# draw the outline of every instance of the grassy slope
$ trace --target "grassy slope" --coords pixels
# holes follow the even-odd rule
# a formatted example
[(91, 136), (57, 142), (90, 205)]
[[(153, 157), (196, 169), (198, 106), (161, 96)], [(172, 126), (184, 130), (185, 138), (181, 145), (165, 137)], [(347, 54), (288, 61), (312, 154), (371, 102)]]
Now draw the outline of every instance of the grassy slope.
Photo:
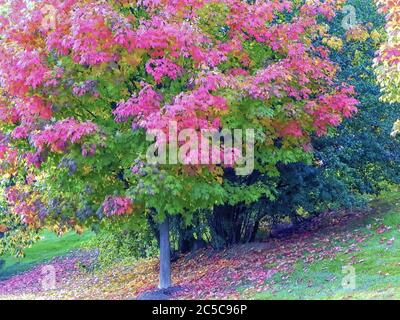
[(40, 264), (50, 260), (55, 257), (61, 256), (66, 254), (72, 250), (79, 248), (82, 244), (90, 239), (94, 235), (90, 232), (87, 232), (82, 235), (78, 235), (74, 232), (68, 233), (61, 237), (59, 237), (54, 233), (48, 231), (44, 231), (42, 236), (42, 240), (33, 245), (33, 246), (25, 251), (26, 255), (24, 258), (17, 258), (10, 256), (0, 257), (0, 259), (6, 261), (0, 268), (0, 279), (25, 271), (38, 264)]
[[(336, 240), (322, 242), (322, 238), (311, 236), (312, 246), (324, 248), (339, 246), (346, 249), (329, 258), (325, 257), (321, 260), (312, 259), (310, 263), (299, 262), (307, 260), (307, 256), (298, 252), (298, 258), (294, 272), (279, 272), (267, 281), (265, 292), (258, 293), (242, 292), (243, 288), (236, 286), (240, 297), (256, 299), (400, 299), (400, 193), (396, 192), (384, 196), (373, 204), (373, 213), (363, 220), (355, 220), (332, 233), (322, 230), (323, 235), (331, 234)], [(81, 280), (67, 285), (65, 293), (74, 291), (73, 298), (124, 298), (133, 296), (136, 289), (143, 288), (157, 282), (156, 260), (152, 259), (130, 266), (115, 266), (98, 274), (83, 274)], [(92, 234), (81, 236), (72, 233), (58, 239), (54, 234), (46, 233), (44, 240), (36, 244), (27, 251), (27, 257), (23, 260), (6, 257), (6, 267), (0, 270), (0, 275), (5, 273), (10, 275), (57, 256), (62, 255), (75, 248), (79, 248)], [(212, 276), (213, 268), (207, 267), (198, 270), (199, 261), (207, 262), (207, 258), (199, 254), (194, 260), (181, 260), (182, 268), (175, 270), (175, 276), (189, 277), (188, 283), (200, 282), (209, 277), (209, 287), (205, 288), (206, 292), (213, 291), (219, 285)], [(301, 243), (296, 244), (289, 240), (278, 241), (271, 247), (266, 246), (258, 255), (262, 258), (270, 254), (280, 256), (280, 249), (283, 242), (290, 255), (294, 251), (304, 248)], [(343, 289), (342, 282), (345, 275), (342, 271), (343, 266), (354, 266), (356, 274), (356, 290)], [(234, 258), (233, 262), (238, 258), (246, 260), (258, 257), (250, 252), (252, 245), (245, 246)], [(213, 261), (222, 264), (216, 272), (227, 264), (227, 271), (233, 266), (231, 261), (219, 258)], [(58, 291), (46, 298), (68, 298)], [(292, 259), (284, 255), (276, 261), (281, 262)], [(248, 268), (256, 270), (250, 261)], [(265, 270), (272, 267), (265, 264)], [(365, 240), (358, 242), (361, 236)], [(36, 298), (29, 295), (25, 298)], [(200, 277), (194, 277), (198, 272)]]
[[(381, 201), (374, 203), (374, 211), (379, 214), (368, 218), (357, 230), (369, 235), (369, 239), (363, 243), (358, 245), (359, 250), (348, 253), (341, 253), (331, 260), (323, 260), (305, 266), (301, 263), (297, 264), (295, 271), (289, 275), (279, 274), (275, 275), (273, 289), (267, 292), (257, 294), (252, 298), (259, 299), (400, 299), (400, 195), (396, 193), (384, 195)], [(356, 280), (355, 290), (343, 288), (342, 281), (346, 274), (341, 269), (345, 266), (351, 266), (355, 268)], [(356, 226), (348, 226), (349, 229)]]

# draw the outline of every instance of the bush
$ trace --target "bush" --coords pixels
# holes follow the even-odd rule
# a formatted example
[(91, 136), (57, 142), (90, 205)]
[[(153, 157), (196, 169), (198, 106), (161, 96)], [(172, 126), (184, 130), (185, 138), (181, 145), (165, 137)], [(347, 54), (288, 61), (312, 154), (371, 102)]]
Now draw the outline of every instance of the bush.
[(158, 254), (158, 245), (157, 240), (150, 229), (148, 224), (144, 223), (134, 223), (137, 217), (133, 217), (124, 221), (104, 221), (102, 225), (94, 228), (96, 236), (87, 243), (87, 248), (93, 250), (98, 250), (98, 254), (97, 267), (101, 268), (104, 267), (109, 266), (117, 262), (127, 262), (139, 259), (140, 258), (146, 258)]

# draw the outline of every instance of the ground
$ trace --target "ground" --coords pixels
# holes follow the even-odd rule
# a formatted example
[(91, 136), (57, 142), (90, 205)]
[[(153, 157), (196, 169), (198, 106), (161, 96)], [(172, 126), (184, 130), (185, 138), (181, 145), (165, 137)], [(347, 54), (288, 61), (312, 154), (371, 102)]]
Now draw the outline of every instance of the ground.
[(26, 250), (24, 258), (17, 258), (10, 256), (4, 257), (0, 257), (0, 260), (4, 260), (0, 266), (0, 280), (29, 269), (33, 266), (48, 261), (57, 256), (62, 256), (71, 251), (78, 248), (94, 235), (93, 233), (87, 232), (81, 236), (73, 232), (68, 233), (62, 237), (59, 237), (54, 233), (46, 231), (42, 234), (42, 240)]
[[(218, 299), (222, 298), (247, 299), (400, 299), (400, 193), (386, 194), (371, 203), (371, 209), (360, 211), (329, 212), (304, 225), (295, 235), (281, 239), (270, 239), (264, 242), (238, 246), (222, 251), (205, 250), (181, 258), (173, 264), (174, 288), (166, 294), (155, 291), (157, 283), (157, 259), (140, 260), (134, 263), (118, 263), (106, 269), (98, 270), (91, 268), (96, 257), (95, 252), (79, 249), (92, 235), (87, 233), (83, 237), (72, 234), (59, 238), (47, 233), (42, 240), (27, 251), (26, 259), (22, 261), (6, 257), (4, 266), (0, 268), (0, 299), (131, 299), (150, 297), (152, 292), (162, 297), (174, 299)], [(43, 290), (49, 264), (55, 270), (56, 288)]]

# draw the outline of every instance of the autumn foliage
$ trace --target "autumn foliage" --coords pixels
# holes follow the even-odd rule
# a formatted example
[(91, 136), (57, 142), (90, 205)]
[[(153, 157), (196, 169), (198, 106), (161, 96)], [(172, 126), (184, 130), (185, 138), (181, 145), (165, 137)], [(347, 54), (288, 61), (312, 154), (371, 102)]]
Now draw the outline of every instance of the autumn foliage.
[[(2, 0), (4, 13), (0, 18), (0, 130), (0, 154), (2, 175), (11, 181), (5, 194), (10, 211), (22, 217), (24, 222), (33, 227), (49, 226), (58, 232), (107, 219), (127, 219), (133, 215), (139, 222), (144, 213), (156, 212), (159, 221), (169, 214), (182, 214), (189, 224), (195, 211), (232, 200), (224, 182), (224, 165), (175, 165), (149, 166), (144, 158), (148, 144), (144, 135), (151, 129), (168, 130), (169, 123), (176, 122), (179, 130), (191, 128), (200, 133), (200, 129), (256, 129), (256, 170), (271, 175), (277, 175), (276, 164), (296, 162), (309, 158), (312, 153), (311, 137), (324, 135), (357, 111), (353, 88), (336, 80), (337, 66), (329, 60), (329, 47), (321, 40), (329, 34), (326, 27), (318, 21), (332, 18), (343, 1), (252, 1), (228, 0), (220, 1), (180, 0), (106, 1), (46, 0), (31, 2)], [(265, 186), (253, 198), (272, 194)]]
[(379, 79), (383, 85), (383, 89), (387, 99), (398, 103), (400, 97), (398, 91), (394, 91), (398, 87), (400, 70), (399, 68), (400, 62), (400, 40), (399, 36), (400, 16), (400, 1), (394, 0), (376, 0), (380, 12), (385, 15), (387, 22), (386, 28), (387, 34), (387, 41), (383, 44), (378, 53), (378, 56), (376, 60), (379, 66), (378, 71), (379, 75)]

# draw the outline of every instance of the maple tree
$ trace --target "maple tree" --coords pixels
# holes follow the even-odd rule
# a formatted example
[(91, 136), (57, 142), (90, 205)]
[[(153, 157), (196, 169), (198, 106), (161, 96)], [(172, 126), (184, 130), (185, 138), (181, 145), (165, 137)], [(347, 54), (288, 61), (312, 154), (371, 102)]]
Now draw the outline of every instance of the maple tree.
[(376, 0), (380, 12), (385, 15), (387, 22), (386, 26), (387, 36), (387, 41), (384, 42), (378, 52), (378, 55), (376, 59), (378, 79), (382, 86), (383, 98), (384, 100), (394, 102), (400, 102), (400, 93), (399, 89), (400, 79), (400, 39), (399, 35), (400, 17), (400, 1), (394, 0)]
[(343, 1), (247, 1), (234, 0), (214, 1), (186, 0), (100, 1), (77, 0), (3, 1), (4, 13), (0, 18), (0, 131), (0, 154), (2, 175), (11, 182), (5, 191), (8, 209), (31, 228), (49, 227), (60, 233), (72, 227), (80, 233), (85, 225), (101, 225), (103, 221), (124, 220), (140, 224), (146, 215), (154, 215), (161, 226), (161, 260), (166, 267), (160, 287), (169, 287), (168, 215), (182, 215), (188, 225), (198, 210), (229, 202), (255, 201), (262, 196), (273, 197), (273, 185), (254, 186), (251, 197), (241, 188), (233, 188), (224, 178), (224, 170), (233, 165), (200, 165), (192, 162), (192, 155), (185, 154), (185, 165), (155, 165), (147, 162), (145, 156), (150, 143), (145, 135), (154, 128), (167, 132), (171, 122), (177, 123), (178, 131), (191, 127), (200, 135), (202, 129), (255, 129), (255, 169), (262, 173), (278, 175), (277, 164), (304, 161), (312, 157), (311, 136), (324, 134), (355, 113), (357, 104), (353, 88), (335, 81), (337, 66), (328, 59), (329, 48), (318, 41), (327, 34), (326, 27), (318, 22), (320, 18), (330, 19)]

